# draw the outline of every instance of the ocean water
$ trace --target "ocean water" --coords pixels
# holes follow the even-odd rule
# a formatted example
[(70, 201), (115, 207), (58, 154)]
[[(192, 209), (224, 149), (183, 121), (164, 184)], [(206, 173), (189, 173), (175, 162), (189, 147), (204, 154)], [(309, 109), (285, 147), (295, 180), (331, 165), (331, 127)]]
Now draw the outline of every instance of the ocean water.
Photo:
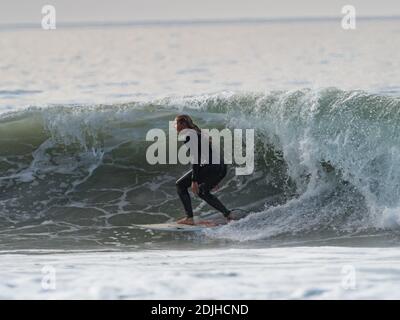
[[(322, 298), (398, 298), (400, 263), (398, 248), (400, 244), (400, 97), (400, 19), (359, 20), (356, 30), (342, 30), (339, 21), (302, 21), (173, 25), (175, 24), (60, 28), (52, 32), (29, 28), (0, 30), (0, 261), (3, 271), (0, 276), (1, 298), (220, 298)], [(190, 235), (158, 233), (137, 229), (133, 224), (169, 222), (183, 215), (175, 189), (175, 180), (188, 168), (180, 165), (148, 165), (145, 156), (147, 131), (154, 128), (167, 129), (169, 122), (180, 112), (189, 113), (203, 128), (255, 128), (255, 172), (249, 176), (235, 176), (232, 166), (218, 195), (230, 208), (239, 208), (250, 213), (246, 218), (215, 230), (208, 230)], [(55, 269), (57, 289), (46, 289), (42, 282), (46, 265)], [(194, 198), (195, 214), (208, 214), (214, 211)], [(184, 278), (185, 287), (172, 281), (177, 277)], [(161, 276), (153, 279), (154, 271)]]

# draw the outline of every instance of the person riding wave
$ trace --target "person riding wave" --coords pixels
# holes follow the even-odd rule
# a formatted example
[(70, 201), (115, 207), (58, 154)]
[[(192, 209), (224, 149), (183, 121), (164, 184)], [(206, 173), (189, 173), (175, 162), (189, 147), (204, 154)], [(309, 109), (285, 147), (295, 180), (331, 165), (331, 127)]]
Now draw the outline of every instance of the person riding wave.
[[(188, 131), (197, 136), (197, 144), (196, 149), (197, 161), (192, 161), (192, 169), (186, 173), (176, 181), (177, 192), (185, 210), (186, 216), (176, 222), (182, 224), (194, 225), (193, 213), (190, 195), (187, 188), (191, 187), (193, 193), (197, 195), (211, 206), (223, 214), (229, 223), (233, 218), (231, 215), (231, 210), (227, 209), (216, 196), (210, 193), (211, 190), (217, 189), (220, 182), (226, 175), (227, 171), (227, 166), (221, 158), (217, 163), (212, 163), (212, 146), (210, 138), (205, 136), (197, 125), (194, 124), (190, 116), (186, 115), (178, 115), (175, 119), (175, 127), (179, 135)], [(203, 139), (207, 139), (208, 143), (203, 142), (203, 146), (208, 144), (208, 159), (203, 159), (201, 147)], [(187, 135), (184, 143), (189, 146), (191, 142), (190, 135)]]

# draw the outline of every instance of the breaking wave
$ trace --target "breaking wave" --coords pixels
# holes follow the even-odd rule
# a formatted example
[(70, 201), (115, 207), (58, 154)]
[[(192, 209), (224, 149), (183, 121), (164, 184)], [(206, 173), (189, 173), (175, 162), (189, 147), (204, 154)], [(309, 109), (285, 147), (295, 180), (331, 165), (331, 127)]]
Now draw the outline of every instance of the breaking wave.
[[(400, 223), (400, 99), (357, 91), (343, 91), (334, 88), (267, 93), (224, 93), (195, 97), (175, 97), (156, 101), (113, 105), (33, 107), (19, 112), (0, 116), (0, 229), (3, 246), (12, 243), (17, 238), (29, 241), (40, 236), (47, 240), (68, 239), (73, 241), (121, 244), (125, 240), (143, 241), (140, 231), (128, 232), (125, 227), (137, 223), (162, 222), (182, 215), (181, 205), (176, 195), (174, 182), (185, 169), (179, 165), (149, 165), (144, 157), (149, 142), (144, 141), (147, 131), (153, 128), (167, 129), (169, 123), (178, 112), (186, 111), (204, 128), (254, 128), (256, 136), (255, 171), (251, 176), (235, 176), (232, 167), (220, 193), (220, 199), (231, 207), (244, 209), (251, 213), (244, 219), (205, 233), (206, 237), (239, 240), (295, 239), (306, 236), (321, 238), (340, 235), (371, 234), (382, 232), (396, 232)], [(209, 208), (195, 199), (196, 212), (212, 212)]]

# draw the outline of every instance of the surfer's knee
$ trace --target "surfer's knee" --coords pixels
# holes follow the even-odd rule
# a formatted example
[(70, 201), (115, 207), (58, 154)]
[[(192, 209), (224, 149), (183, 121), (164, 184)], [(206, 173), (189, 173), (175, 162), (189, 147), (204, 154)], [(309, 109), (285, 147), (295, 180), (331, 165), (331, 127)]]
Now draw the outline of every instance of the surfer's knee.
[(175, 185), (176, 187), (177, 192), (180, 193), (182, 189), (182, 188), (178, 181), (177, 181)]
[(199, 191), (198, 196), (202, 199), (204, 200), (207, 196), (206, 195), (204, 192)]
[(204, 186), (200, 186), (198, 196), (202, 199), (203, 199), (207, 198), (210, 194), (209, 189), (208, 191), (205, 187), (204, 189)]

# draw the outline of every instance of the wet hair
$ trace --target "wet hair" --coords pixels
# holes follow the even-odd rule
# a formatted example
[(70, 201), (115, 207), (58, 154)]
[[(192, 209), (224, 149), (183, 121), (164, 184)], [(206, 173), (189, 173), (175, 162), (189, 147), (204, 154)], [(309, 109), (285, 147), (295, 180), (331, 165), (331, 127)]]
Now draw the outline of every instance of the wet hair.
[(176, 121), (177, 123), (185, 125), (187, 128), (195, 130), (199, 135), (201, 133), (201, 129), (195, 124), (189, 115), (181, 114), (183, 115), (179, 115), (176, 117)]

